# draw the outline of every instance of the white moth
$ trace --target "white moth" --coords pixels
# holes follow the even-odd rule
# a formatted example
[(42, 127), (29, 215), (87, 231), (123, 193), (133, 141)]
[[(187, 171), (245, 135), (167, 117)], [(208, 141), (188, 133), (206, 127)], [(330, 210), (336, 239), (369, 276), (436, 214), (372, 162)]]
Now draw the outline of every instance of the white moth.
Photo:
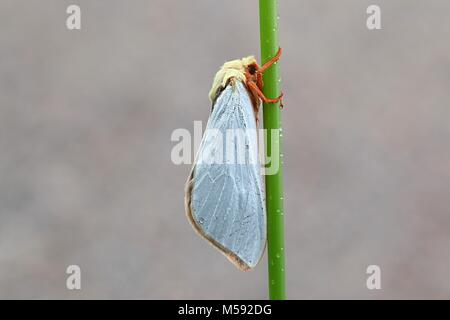
[(266, 242), (266, 218), (264, 192), (258, 155), (258, 141), (256, 132), (260, 99), (267, 103), (275, 103), (281, 101), (282, 95), (276, 99), (267, 99), (262, 92), (262, 73), (280, 58), (281, 48), (277, 55), (260, 68), (253, 56), (228, 62), (223, 65), (216, 75), (209, 95), (213, 108), (197, 155), (186, 185), (185, 206), (188, 218), (195, 230), (221, 252), (243, 272), (254, 268), (263, 254)]

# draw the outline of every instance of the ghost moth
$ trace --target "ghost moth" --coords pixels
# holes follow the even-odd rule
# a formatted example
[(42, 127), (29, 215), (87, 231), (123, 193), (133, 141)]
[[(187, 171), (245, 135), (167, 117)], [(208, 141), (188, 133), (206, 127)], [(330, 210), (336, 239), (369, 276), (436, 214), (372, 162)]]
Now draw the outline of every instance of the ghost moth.
[[(227, 62), (220, 68), (215, 77), (209, 95), (212, 105), (212, 110), (200, 146), (185, 187), (185, 206), (186, 214), (194, 230), (220, 251), (240, 270), (247, 271), (253, 269), (262, 257), (266, 243), (266, 218), (264, 192), (258, 157), (258, 143), (256, 135), (251, 133), (256, 131), (258, 123), (258, 116), (261, 100), (266, 103), (279, 103), (282, 108), (282, 94), (274, 99), (267, 98), (262, 92), (264, 71), (278, 61), (282, 52), (280, 48), (276, 56), (261, 67), (253, 56)], [(225, 157), (221, 153), (223, 149), (223, 137), (228, 135), (229, 130), (241, 132), (244, 143), (240, 143), (234, 139), (227, 139)], [(245, 162), (232, 162), (227, 156), (231, 151), (248, 154)], [(223, 157), (216, 157), (219, 153)]]

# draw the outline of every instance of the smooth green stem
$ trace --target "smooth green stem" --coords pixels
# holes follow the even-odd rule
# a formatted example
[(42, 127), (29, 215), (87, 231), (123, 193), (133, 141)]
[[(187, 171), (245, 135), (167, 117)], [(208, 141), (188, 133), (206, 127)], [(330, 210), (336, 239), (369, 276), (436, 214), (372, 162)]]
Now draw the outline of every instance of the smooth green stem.
[[(282, 142), (280, 110), (278, 102), (277, 104), (264, 104), (263, 109), (263, 116), (264, 128), (267, 131), (266, 156), (270, 157), (272, 162), (268, 166), (273, 167), (278, 165), (279, 168), (275, 174), (266, 175), (265, 179), (266, 195), (267, 221), (268, 253), (269, 293), (270, 299), (280, 300), (286, 298), (285, 289), (285, 261), (284, 238), (283, 180), (282, 175)], [(277, 0), (259, 0), (260, 18), (261, 62), (263, 64), (275, 56), (279, 48), (278, 39), (278, 5)], [(277, 62), (264, 73), (264, 86), (263, 91), (266, 96), (270, 98), (275, 98), (279, 96), (280, 92), (279, 67)]]

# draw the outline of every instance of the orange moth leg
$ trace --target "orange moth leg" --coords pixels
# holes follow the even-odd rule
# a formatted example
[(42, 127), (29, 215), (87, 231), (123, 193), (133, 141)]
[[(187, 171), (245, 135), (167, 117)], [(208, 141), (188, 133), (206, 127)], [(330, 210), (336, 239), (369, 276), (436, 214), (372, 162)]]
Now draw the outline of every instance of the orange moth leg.
[(280, 57), (282, 53), (282, 49), (280, 47), (276, 55), (270, 60), (264, 64), (264, 65), (260, 67), (258, 71), (261, 73), (263, 73), (271, 66), (280, 59)]
[(250, 90), (257, 94), (258, 97), (265, 103), (275, 103), (279, 102), (281, 103), (280, 105), (281, 109), (283, 107), (282, 103), (283, 93), (277, 98), (273, 99), (267, 98), (257, 85), (253, 82), (251, 81), (247, 81), (247, 83), (246, 83)]

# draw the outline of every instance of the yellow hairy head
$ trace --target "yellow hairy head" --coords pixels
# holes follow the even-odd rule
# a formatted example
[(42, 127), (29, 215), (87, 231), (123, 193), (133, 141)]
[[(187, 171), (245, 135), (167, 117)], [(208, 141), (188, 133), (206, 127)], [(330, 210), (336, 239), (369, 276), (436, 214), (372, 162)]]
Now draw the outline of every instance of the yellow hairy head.
[(217, 96), (218, 91), (226, 86), (228, 82), (231, 78), (234, 78), (245, 83), (246, 79), (245, 73), (246, 69), (249, 65), (256, 64), (257, 62), (254, 56), (249, 56), (242, 59), (233, 60), (225, 63), (220, 69), (215, 76), (209, 95), (211, 102), (213, 102)]

